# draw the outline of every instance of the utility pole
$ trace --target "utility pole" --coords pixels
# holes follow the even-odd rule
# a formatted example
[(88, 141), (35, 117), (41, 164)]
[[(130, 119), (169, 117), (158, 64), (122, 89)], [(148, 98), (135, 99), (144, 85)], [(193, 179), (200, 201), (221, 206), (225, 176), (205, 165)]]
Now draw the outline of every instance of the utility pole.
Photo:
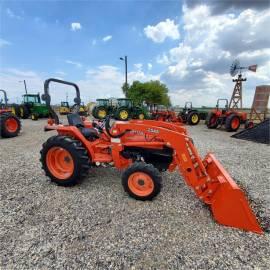
[(28, 94), (26, 83), (26, 80), (22, 80), (24, 81), (20, 81), (18, 82), (23, 82), (24, 83), (25, 93)]
[(26, 84), (26, 80), (22, 80), (24, 81), (20, 81), (18, 82), (23, 82), (24, 84), (25, 91), (26, 95), (27, 103), (28, 101), (28, 97), (27, 95), (28, 93)]
[(121, 57), (120, 56), (120, 60), (124, 61), (125, 63), (125, 88), (127, 89), (128, 84), (127, 71), (127, 56), (123, 57), (125, 58)]
[(27, 89), (26, 82), (27, 81), (23, 80), (25, 89), (25, 93), (28, 94)]

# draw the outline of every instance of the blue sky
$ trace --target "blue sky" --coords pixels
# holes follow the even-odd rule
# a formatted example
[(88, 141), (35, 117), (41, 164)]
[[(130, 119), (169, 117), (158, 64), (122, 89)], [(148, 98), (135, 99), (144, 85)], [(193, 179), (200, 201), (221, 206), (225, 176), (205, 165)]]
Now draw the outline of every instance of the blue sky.
[[(58, 69), (70, 72), (70, 80), (82, 78), (83, 74), (78, 70), (74, 70), (72, 66), (66, 65), (66, 60), (82, 63), (88, 68), (106, 64), (117, 66), (122, 68), (122, 64), (119, 60), (119, 56), (128, 55), (129, 64), (144, 63), (153, 62), (156, 56), (160, 51), (168, 49), (172, 46), (177, 45), (177, 40), (157, 45), (144, 37), (142, 31), (146, 24), (154, 24), (169, 17), (177, 18), (181, 9), (180, 2), (159, 2), (151, 1), (147, 2), (139, 1), (78, 1), (75, 5), (75, 1), (9, 1), (2, 3), (2, 24), (1, 35), (17, 47), (13, 46), (8, 47), (2, 55), (2, 60), (5, 66), (14, 66), (24, 69), (34, 69), (40, 72)], [(80, 22), (81, 30), (71, 31), (71, 22)], [(101, 40), (107, 36), (112, 36), (112, 40), (105, 42)], [(8, 10), (22, 18), (10, 17)], [(155, 65), (153, 69), (159, 71), (160, 67)]]
[[(259, 63), (260, 69), (256, 74), (247, 74), (250, 78), (246, 85), (246, 104), (250, 104), (253, 96), (254, 86), (269, 83), (267, 71), (269, 64), (269, 38), (262, 37), (260, 32), (269, 21), (270, 14), (267, 5), (256, 6), (251, 2), (250, 6), (244, 5), (239, 1), (230, 5), (225, 1), (219, 6), (214, 1), (194, 1), (186, 3), (179, 1), (129, 1), (1, 1), (0, 56), (0, 86), (8, 91), (10, 100), (18, 99), (23, 92), (22, 84), (17, 82), (26, 78), (30, 90), (42, 92), (42, 82), (49, 77), (57, 77), (78, 83), (81, 88), (82, 96), (86, 101), (100, 97), (121, 96), (121, 85), (124, 79), (124, 66), (119, 57), (128, 54), (129, 81), (159, 79), (169, 87), (172, 103), (181, 105), (188, 100), (193, 100), (196, 105), (213, 105), (217, 97), (229, 97), (233, 86), (228, 72), (229, 66), (234, 58), (239, 58), (244, 65)], [(66, 90), (53, 93), (54, 102), (64, 98)], [(248, 33), (239, 37), (238, 32), (244, 30)], [(255, 24), (250, 22), (256, 18), (262, 18)]]

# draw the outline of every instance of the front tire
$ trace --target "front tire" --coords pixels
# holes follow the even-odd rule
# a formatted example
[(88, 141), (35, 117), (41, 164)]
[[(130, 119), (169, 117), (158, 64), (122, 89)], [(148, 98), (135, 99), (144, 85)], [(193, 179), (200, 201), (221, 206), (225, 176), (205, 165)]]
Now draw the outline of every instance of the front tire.
[(40, 116), (36, 113), (32, 113), (31, 115), (31, 119), (34, 121), (37, 121), (39, 117)]
[(46, 143), (44, 143), (40, 152), (41, 154), (41, 159), (42, 167), (48, 177), (54, 182), (61, 186), (72, 186), (77, 184), (86, 176), (88, 171), (90, 167), (90, 159), (88, 155), (87, 150), (82, 146), (81, 142), (66, 136), (61, 136), (57, 135), (59, 136), (54, 136), (48, 139)]
[(122, 175), (122, 184), (125, 191), (132, 197), (138, 200), (142, 200), (143, 201), (147, 200), (151, 200), (159, 194), (161, 189), (161, 184), (162, 180), (160, 172), (151, 164), (147, 164), (142, 162), (135, 162), (124, 171)]
[(225, 125), (226, 130), (230, 132), (235, 131), (237, 131), (239, 128), (241, 123), (240, 118), (239, 116), (235, 114), (232, 114), (230, 115), (226, 118)]

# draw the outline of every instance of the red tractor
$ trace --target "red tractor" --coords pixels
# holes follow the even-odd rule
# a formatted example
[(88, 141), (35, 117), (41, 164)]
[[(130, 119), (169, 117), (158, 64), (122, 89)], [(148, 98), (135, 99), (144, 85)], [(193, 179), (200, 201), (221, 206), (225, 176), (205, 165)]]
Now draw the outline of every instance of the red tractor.
[[(209, 113), (207, 118), (206, 120), (206, 124), (208, 128), (213, 129), (217, 128), (218, 126), (222, 126), (224, 125), (226, 130), (229, 131), (237, 131), (239, 128), (241, 124), (243, 124), (247, 123), (247, 113), (243, 112), (240, 112), (233, 109), (229, 109), (228, 106), (228, 100), (226, 99), (218, 99), (217, 102), (216, 108)], [(223, 108), (220, 107), (220, 101), (225, 101), (225, 107)]]
[(150, 106), (150, 110), (151, 118), (154, 120), (167, 122), (178, 123), (183, 123), (183, 121), (180, 115), (178, 115), (173, 111), (168, 109), (161, 105), (153, 104)]
[(18, 135), (21, 129), (21, 124), (19, 118), (13, 114), (11, 108), (9, 108), (7, 102), (8, 102), (7, 95), (5, 90), (0, 89), (0, 92), (3, 92), (4, 96), (4, 100), (1, 100), (0, 105), (0, 133), (1, 137), (5, 138), (9, 138), (14, 137)]
[(122, 184), (125, 191), (132, 197), (139, 200), (151, 200), (160, 193), (162, 185), (162, 176), (160, 171), (165, 170), (171, 172), (175, 170), (179, 171), (185, 181), (194, 191), (197, 197), (210, 206), (215, 220), (224, 225), (259, 233), (263, 232), (252, 211), (244, 194), (213, 154), (207, 154), (205, 158), (201, 159), (192, 141), (184, 127), (172, 123), (150, 120), (136, 120), (111, 122), (109, 116), (106, 120), (105, 125), (101, 125), (97, 122), (91, 122), (75, 113), (67, 115), (68, 125), (61, 124), (57, 115), (50, 104), (49, 82), (57, 82), (75, 86), (77, 96), (74, 101), (78, 104), (80, 103), (80, 93), (77, 84), (56, 79), (49, 79), (45, 81), (43, 98), (49, 108), (51, 117), (45, 127), (45, 131), (56, 131), (58, 135), (53, 135), (42, 145), (41, 158), (42, 167), (48, 177), (54, 182), (62, 186), (68, 186), (77, 184), (86, 176), (91, 167), (101, 163), (108, 166), (113, 166), (122, 171)]

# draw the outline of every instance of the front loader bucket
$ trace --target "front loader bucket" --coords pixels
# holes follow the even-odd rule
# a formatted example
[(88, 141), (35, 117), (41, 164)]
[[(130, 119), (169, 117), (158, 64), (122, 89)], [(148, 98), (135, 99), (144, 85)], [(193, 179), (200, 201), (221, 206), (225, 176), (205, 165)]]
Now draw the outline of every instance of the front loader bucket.
[[(227, 226), (239, 228), (244, 230), (253, 232), (258, 233), (264, 233), (257, 221), (256, 217), (251, 209), (247, 200), (243, 192), (230, 176), (213, 154), (209, 153), (203, 161), (207, 172), (211, 180), (212, 186), (211, 195), (204, 198), (211, 207), (213, 215), (217, 222)], [(209, 189), (208, 192), (209, 195)]]

